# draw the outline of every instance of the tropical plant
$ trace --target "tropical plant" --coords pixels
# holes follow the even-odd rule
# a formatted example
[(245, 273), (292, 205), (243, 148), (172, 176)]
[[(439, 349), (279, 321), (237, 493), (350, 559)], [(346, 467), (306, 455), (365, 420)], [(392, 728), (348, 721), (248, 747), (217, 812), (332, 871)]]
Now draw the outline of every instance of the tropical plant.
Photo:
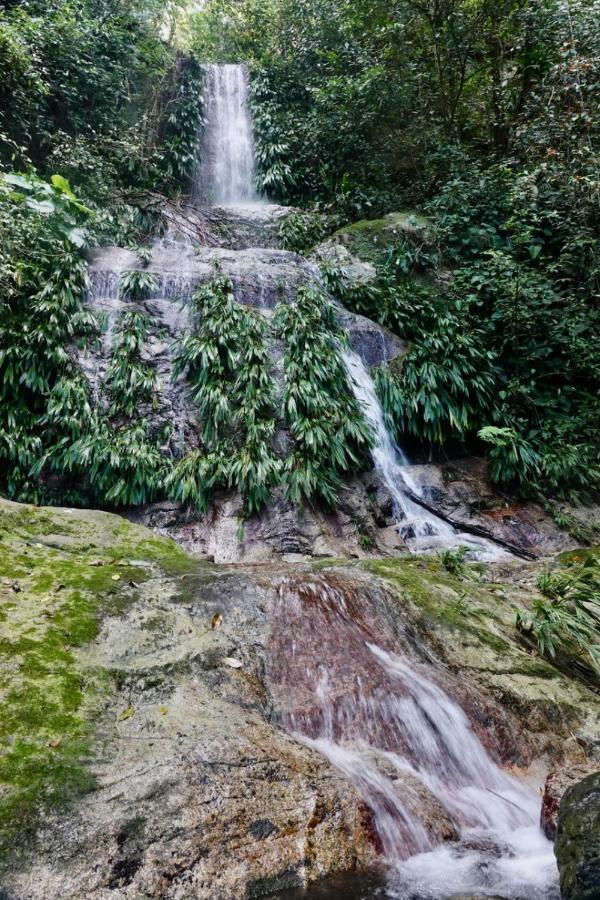
[(129, 299), (138, 302), (142, 301), (149, 293), (157, 290), (158, 286), (158, 282), (156, 276), (149, 272), (137, 270), (132, 270), (123, 272), (120, 277), (119, 284), (120, 293), (125, 299)]
[(344, 339), (339, 327), (332, 304), (317, 288), (308, 287), (300, 289), (293, 303), (278, 305), (275, 317), (275, 329), (285, 345), (284, 360), (285, 388), (283, 406), (294, 444), (284, 464), (283, 477), (289, 498), (298, 503), (319, 498), (332, 507), (336, 503), (342, 475), (359, 469), (365, 462), (372, 440), (372, 433), (348, 384), (348, 375), (341, 356), (340, 345)]
[(517, 612), (516, 627), (522, 634), (535, 640), (540, 654), (552, 660), (562, 660), (578, 668), (584, 667), (584, 671), (590, 666), (600, 675), (600, 561), (590, 554), (583, 563), (577, 563), (565, 571), (557, 573), (546, 573), (540, 576), (538, 586), (543, 596), (535, 599), (530, 613)]
[(217, 487), (235, 487), (244, 497), (246, 515), (252, 515), (259, 511), (269, 498), (271, 489), (279, 480), (281, 464), (272, 447), (275, 426), (274, 393), (269, 367), (267, 324), (259, 313), (246, 308), (237, 302), (231, 280), (223, 276), (219, 276), (198, 290), (193, 301), (198, 318), (195, 330), (187, 333), (180, 343), (174, 369), (174, 378), (186, 374), (201, 416), (203, 452), (196, 452), (178, 464), (168, 482), (169, 489), (175, 498), (205, 510), (211, 491)]
[(285, 249), (301, 254), (307, 255), (317, 244), (323, 240), (327, 233), (327, 224), (323, 217), (315, 213), (296, 211), (282, 218), (279, 228), (279, 243)]
[(456, 548), (447, 548), (439, 553), (440, 560), (444, 568), (452, 575), (456, 577), (462, 577), (465, 573), (465, 562), (469, 547), (464, 546), (460, 546)]
[(155, 368), (150, 363), (142, 361), (142, 353), (150, 331), (151, 320), (147, 315), (135, 310), (126, 310), (120, 318), (115, 332), (112, 355), (104, 381), (110, 394), (110, 404), (109, 413), (111, 417), (122, 415), (131, 419), (139, 411), (140, 405), (152, 403), (159, 386), (159, 379)]

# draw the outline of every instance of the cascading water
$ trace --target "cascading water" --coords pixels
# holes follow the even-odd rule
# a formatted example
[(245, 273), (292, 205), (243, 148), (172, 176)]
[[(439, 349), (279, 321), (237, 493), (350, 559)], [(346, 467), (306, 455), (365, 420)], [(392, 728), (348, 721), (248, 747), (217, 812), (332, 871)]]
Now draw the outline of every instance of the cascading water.
[(414, 495), (419, 495), (419, 490), (410, 475), (406, 456), (393, 440), (386, 425), (383, 411), (377, 396), (373, 381), (360, 357), (350, 350), (344, 350), (342, 355), (349, 377), (349, 383), (373, 431), (375, 439), (372, 455), (376, 470), (387, 487), (392, 498), (395, 515), (399, 523), (399, 531), (411, 550), (427, 550), (437, 547), (450, 547), (465, 546), (481, 559), (499, 559), (507, 554), (490, 542), (483, 539), (475, 539), (469, 535), (459, 532), (446, 522), (423, 508), (408, 495), (406, 488)]
[(201, 162), (194, 190), (195, 199), (204, 204), (216, 206), (246, 204), (259, 201), (254, 182), (254, 151), (251, 120), (248, 108), (248, 76), (245, 66), (237, 64), (211, 65), (206, 67), (205, 98), (206, 125), (202, 145)]
[(279, 587), (275, 605), (270, 670), (271, 687), (281, 723), (297, 738), (323, 755), (352, 781), (369, 809), (379, 851), (390, 865), (388, 897), (434, 900), (468, 892), (522, 900), (557, 898), (555, 864), (552, 847), (539, 828), (540, 799), (536, 791), (502, 771), (486, 752), (462, 709), (437, 683), (441, 674), (430, 665), (392, 652), (403, 639), (387, 633), (373, 604), (360, 591), (333, 575), (287, 578)]

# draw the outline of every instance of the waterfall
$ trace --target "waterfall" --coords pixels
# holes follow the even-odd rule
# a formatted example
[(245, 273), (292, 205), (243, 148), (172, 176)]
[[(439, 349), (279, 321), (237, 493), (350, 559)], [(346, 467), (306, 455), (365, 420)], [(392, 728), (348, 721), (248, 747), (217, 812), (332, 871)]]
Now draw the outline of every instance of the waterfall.
[(205, 128), (201, 151), (201, 162), (194, 189), (194, 196), (205, 205), (232, 205), (256, 202), (258, 198), (254, 182), (254, 151), (251, 120), (248, 108), (248, 74), (244, 65), (210, 65), (206, 67), (205, 94), (205, 115), (207, 123)]
[(365, 417), (372, 427), (375, 442), (371, 452), (375, 468), (391, 495), (399, 531), (411, 550), (422, 551), (438, 547), (451, 547), (466, 546), (481, 559), (499, 559), (507, 554), (489, 541), (478, 539), (458, 531), (449, 524), (425, 509), (412, 499), (407, 490), (414, 496), (420, 495), (420, 490), (411, 477), (406, 456), (393, 440), (386, 425), (383, 411), (375, 390), (375, 385), (359, 355), (349, 350), (343, 350), (342, 355), (349, 378), (350, 386), (361, 406)]
[(539, 827), (540, 799), (536, 791), (503, 771), (488, 755), (461, 707), (436, 683), (441, 674), (430, 666), (393, 652), (401, 641), (407, 649), (411, 642), (390, 634), (368, 593), (332, 573), (288, 578), (281, 583), (275, 602), (269, 674), (278, 717), (289, 733), (324, 756), (352, 782), (368, 808), (379, 851), (392, 866), (391, 882), (400, 888), (389, 897), (435, 898), (469, 892), (512, 898), (555, 898), (556, 868), (552, 848)]

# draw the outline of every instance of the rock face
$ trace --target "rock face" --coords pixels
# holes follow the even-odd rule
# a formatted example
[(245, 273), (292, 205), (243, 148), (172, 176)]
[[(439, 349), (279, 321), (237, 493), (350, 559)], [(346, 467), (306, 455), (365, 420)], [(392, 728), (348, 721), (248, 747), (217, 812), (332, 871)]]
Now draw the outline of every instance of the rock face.
[[(4, 656), (0, 734), (1, 884), (11, 900), (163, 898), (221, 900), (257, 897), (374, 863), (377, 850), (369, 810), (354, 788), (322, 757), (277, 727), (273, 713), (280, 700), (270, 672), (276, 592), (283, 579), (322, 576), (341, 584), (359, 604), (380, 642), (434, 668), (441, 684), (465, 709), (478, 735), (497, 760), (524, 769), (541, 785), (546, 767), (560, 760), (598, 759), (598, 697), (521, 647), (515, 639), (514, 608), (530, 603), (536, 565), (511, 563), (465, 580), (451, 577), (436, 560), (403, 559), (334, 564), (330, 561), (227, 568), (191, 558), (171, 542), (113, 515), (86, 511), (34, 509), (0, 501), (0, 638)], [(455, 832), (432, 796), (418, 795), (422, 814), (435, 841), (454, 840)], [(278, 667), (286, 655), (279, 618)]]
[[(156, 277), (157, 287), (137, 305), (150, 319), (149, 337), (141, 356), (156, 368), (161, 385), (153, 402), (139, 406), (138, 415), (150, 423), (153, 433), (167, 434), (163, 450), (176, 459), (198, 447), (199, 416), (185, 378), (172, 379), (177, 340), (190, 325), (191, 297), (198, 286), (211, 280), (218, 271), (232, 278), (237, 299), (270, 319), (277, 303), (292, 301), (301, 287), (320, 284), (317, 263), (276, 247), (280, 221), (290, 210), (266, 204), (208, 210), (180, 209), (170, 211), (170, 231), (155, 245), (147, 271)], [(407, 548), (395, 529), (390, 497), (372, 472), (344, 486), (338, 510), (331, 515), (309, 508), (302, 511), (287, 504), (278, 490), (262, 515), (247, 523), (243, 540), (239, 539), (240, 498), (232, 494), (216, 496), (208, 515), (199, 516), (168, 502), (132, 511), (132, 519), (176, 537), (188, 550), (213, 557), (217, 562), (262, 562), (292, 555), (364, 557), (373, 553), (397, 555)], [(539, 507), (519, 503), (508, 508), (489, 487), (482, 461), (467, 460), (448, 466), (412, 466), (411, 474), (429, 504), (460, 527), (472, 526), (495, 539), (537, 553), (573, 548), (578, 544), (556, 528), (550, 517)], [(97, 403), (107, 403), (103, 382), (111, 359), (113, 338), (121, 314), (132, 304), (119, 295), (120, 274), (140, 268), (140, 261), (133, 251), (111, 247), (94, 250), (90, 256), (90, 287), (88, 303), (104, 325), (101, 345), (80, 355), (80, 362), (89, 379)], [(341, 262), (358, 280), (371, 278), (375, 270), (371, 262), (391, 240), (431, 240), (426, 220), (401, 212), (379, 221), (361, 223), (339, 232), (315, 252), (315, 259)], [(408, 345), (369, 319), (351, 313), (338, 304), (339, 321), (368, 368), (406, 353)], [(274, 339), (271, 348), (273, 378), (282, 390), (281, 347)], [(285, 447), (285, 428), (279, 428), (280, 444)]]
[(561, 802), (559, 809), (555, 850), (560, 872), (561, 895), (566, 900), (596, 900), (600, 895), (600, 769), (568, 789)]
[[(232, 899), (305, 883), (330, 872), (367, 864), (374, 857), (364, 810), (356, 793), (326, 761), (269, 723), (263, 676), (270, 582), (190, 560), (174, 545), (108, 514), (34, 510), (0, 502), (2, 531), (2, 640), (12, 662), (3, 672), (3, 715), (1, 772), (3, 869), (0, 882), (16, 900), (123, 897)], [(71, 683), (84, 686), (69, 696), (69, 717), (63, 708)], [(26, 758), (28, 777), (23, 785), (17, 761)], [(59, 640), (59, 663), (45, 663)], [(44, 689), (46, 702), (37, 707), (33, 698)]]
[[(319, 284), (319, 273), (315, 266), (296, 254), (281, 250), (262, 248), (236, 250), (213, 247), (194, 248), (191, 243), (161, 242), (154, 248), (152, 260), (144, 270), (155, 277), (158, 286), (137, 306), (150, 317), (150, 337), (144, 352), (144, 359), (154, 365), (161, 382), (156, 403), (140, 410), (156, 430), (172, 425), (169, 450), (178, 457), (197, 444), (198, 412), (189, 395), (189, 389), (184, 377), (174, 383), (172, 378), (177, 339), (190, 327), (191, 297), (199, 286), (212, 280), (219, 272), (231, 278), (238, 302), (257, 309), (270, 319), (277, 304), (292, 301), (301, 287)], [(113, 336), (121, 314), (131, 306), (131, 301), (120, 296), (119, 283), (122, 273), (139, 269), (141, 264), (134, 252), (110, 246), (92, 251), (90, 255), (90, 285), (88, 304), (105, 326), (101, 346), (90, 350), (79, 359), (93, 387), (93, 394), (100, 402), (102, 394), (101, 386), (111, 358)], [(340, 307), (341, 326), (348, 331), (351, 344), (369, 366), (395, 357), (404, 350), (404, 344), (392, 334), (364, 317), (352, 314)], [(274, 378), (280, 381), (280, 349), (275, 341), (272, 348)]]
[(587, 776), (595, 773), (598, 768), (598, 764), (583, 761), (579, 764), (561, 765), (549, 773), (545, 783), (542, 806), (541, 819), (541, 825), (547, 837), (552, 840), (556, 840), (558, 814), (561, 801), (567, 790)]

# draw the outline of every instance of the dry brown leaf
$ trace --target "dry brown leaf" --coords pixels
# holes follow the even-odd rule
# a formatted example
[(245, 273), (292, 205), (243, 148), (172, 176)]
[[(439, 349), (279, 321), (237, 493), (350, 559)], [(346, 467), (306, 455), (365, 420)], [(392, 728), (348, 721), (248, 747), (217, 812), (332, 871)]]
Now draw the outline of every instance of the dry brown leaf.
[(223, 615), (221, 613), (217, 613), (212, 617), (211, 626), (213, 630), (219, 627), (222, 623), (223, 619)]

